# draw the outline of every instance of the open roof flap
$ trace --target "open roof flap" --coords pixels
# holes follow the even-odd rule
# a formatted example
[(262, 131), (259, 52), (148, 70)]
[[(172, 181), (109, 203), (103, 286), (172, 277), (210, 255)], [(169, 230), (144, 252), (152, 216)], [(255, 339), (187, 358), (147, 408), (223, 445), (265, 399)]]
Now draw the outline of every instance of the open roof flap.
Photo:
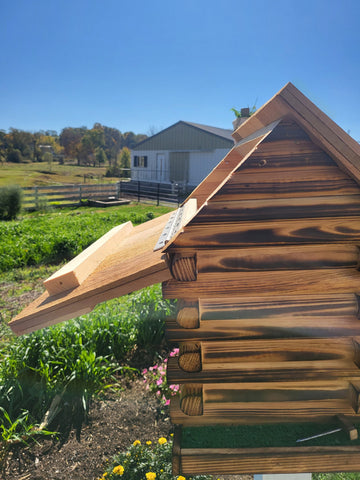
[(171, 212), (135, 227), (129, 222), (110, 231), (117, 235), (122, 233), (123, 237), (115, 240), (108, 233), (49, 279), (44, 282), (49, 290), (44, 293), (13, 319), (9, 324), (14, 333), (19, 335), (43, 328), (75, 317), (90, 312), (98, 303), (127, 294), (153, 284), (162, 282), (171, 278), (165, 255), (160, 251), (154, 251), (154, 247), (161, 233), (171, 214)]

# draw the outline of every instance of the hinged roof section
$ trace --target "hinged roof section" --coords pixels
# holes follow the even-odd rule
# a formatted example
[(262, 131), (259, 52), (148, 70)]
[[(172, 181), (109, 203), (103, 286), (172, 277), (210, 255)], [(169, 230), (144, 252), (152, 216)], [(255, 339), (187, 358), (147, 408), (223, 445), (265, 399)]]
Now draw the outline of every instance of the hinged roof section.
[[(96, 242), (104, 252), (95, 251), (97, 256), (94, 261), (94, 249), (90, 247), (83, 264), (82, 260), (83, 254), (73, 260), (45, 283), (49, 289), (12, 320), (9, 325), (15, 333), (19, 335), (43, 328), (75, 317), (90, 312), (98, 303), (127, 294), (153, 284), (165, 281), (171, 278), (165, 255), (160, 251), (153, 251), (154, 247), (170, 215), (170, 213), (132, 228), (129, 221), (121, 230), (125, 236), (115, 245), (107, 240), (104, 244), (104, 238)], [(62, 286), (66, 281), (69, 288), (62, 291)], [(93, 271), (88, 271), (84, 276), (84, 271), (89, 270), (89, 263), (92, 264)], [(118, 234), (118, 228), (113, 231)], [(99, 255), (103, 257), (99, 262)]]

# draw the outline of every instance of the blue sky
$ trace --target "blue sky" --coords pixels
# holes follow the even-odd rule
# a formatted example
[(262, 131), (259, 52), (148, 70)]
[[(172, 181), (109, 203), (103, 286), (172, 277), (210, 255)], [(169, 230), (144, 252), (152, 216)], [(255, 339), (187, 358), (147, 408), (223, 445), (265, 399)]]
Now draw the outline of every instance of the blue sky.
[(123, 132), (148, 133), (151, 128), (162, 129), (182, 119), (230, 129), (233, 118), (232, 107), (260, 106), (290, 81), (356, 139), (360, 141), (360, 2), (356, 0), (272, 0), (180, 0), (126, 0), (0, 0), (0, 32), (1, 58), (0, 91), (0, 129), (16, 128), (28, 130), (49, 129), (60, 131), (67, 126), (91, 126), (96, 122), (117, 128)]

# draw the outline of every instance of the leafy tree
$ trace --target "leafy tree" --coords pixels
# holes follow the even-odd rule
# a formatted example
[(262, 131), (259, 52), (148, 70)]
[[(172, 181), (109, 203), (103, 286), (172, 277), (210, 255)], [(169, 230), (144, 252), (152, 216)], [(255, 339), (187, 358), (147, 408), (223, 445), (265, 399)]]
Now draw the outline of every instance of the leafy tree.
[(64, 152), (67, 157), (75, 159), (75, 157), (78, 161), (78, 164), (80, 164), (80, 155), (79, 157), (80, 149), (80, 143), (82, 138), (87, 131), (87, 127), (74, 128), (70, 127), (65, 127), (60, 134), (59, 139), (60, 146), (64, 147)]
[(130, 150), (126, 147), (124, 147), (121, 152), (120, 155), (119, 162), (120, 166), (121, 176), (126, 177), (130, 177), (130, 173), (131, 157)]
[(104, 148), (98, 147), (95, 152), (95, 156), (96, 162), (98, 165), (99, 166), (107, 161), (107, 157), (103, 149)]
[(23, 161), (23, 157), (20, 150), (18, 149), (12, 149), (14, 150), (10, 150), (7, 156), (7, 161), (11, 163), (22, 163)]

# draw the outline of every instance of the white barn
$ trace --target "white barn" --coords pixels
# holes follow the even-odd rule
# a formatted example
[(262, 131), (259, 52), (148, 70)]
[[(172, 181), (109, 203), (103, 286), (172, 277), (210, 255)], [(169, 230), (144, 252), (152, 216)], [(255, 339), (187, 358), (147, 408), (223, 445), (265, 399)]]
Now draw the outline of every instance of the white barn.
[(234, 141), (231, 135), (233, 131), (229, 129), (223, 129), (184, 121), (180, 121), (171, 126), (146, 139), (134, 147), (131, 156), (131, 179), (135, 181), (141, 181), (182, 185), (187, 188), (192, 188), (198, 185), (223, 158), (234, 145)]

